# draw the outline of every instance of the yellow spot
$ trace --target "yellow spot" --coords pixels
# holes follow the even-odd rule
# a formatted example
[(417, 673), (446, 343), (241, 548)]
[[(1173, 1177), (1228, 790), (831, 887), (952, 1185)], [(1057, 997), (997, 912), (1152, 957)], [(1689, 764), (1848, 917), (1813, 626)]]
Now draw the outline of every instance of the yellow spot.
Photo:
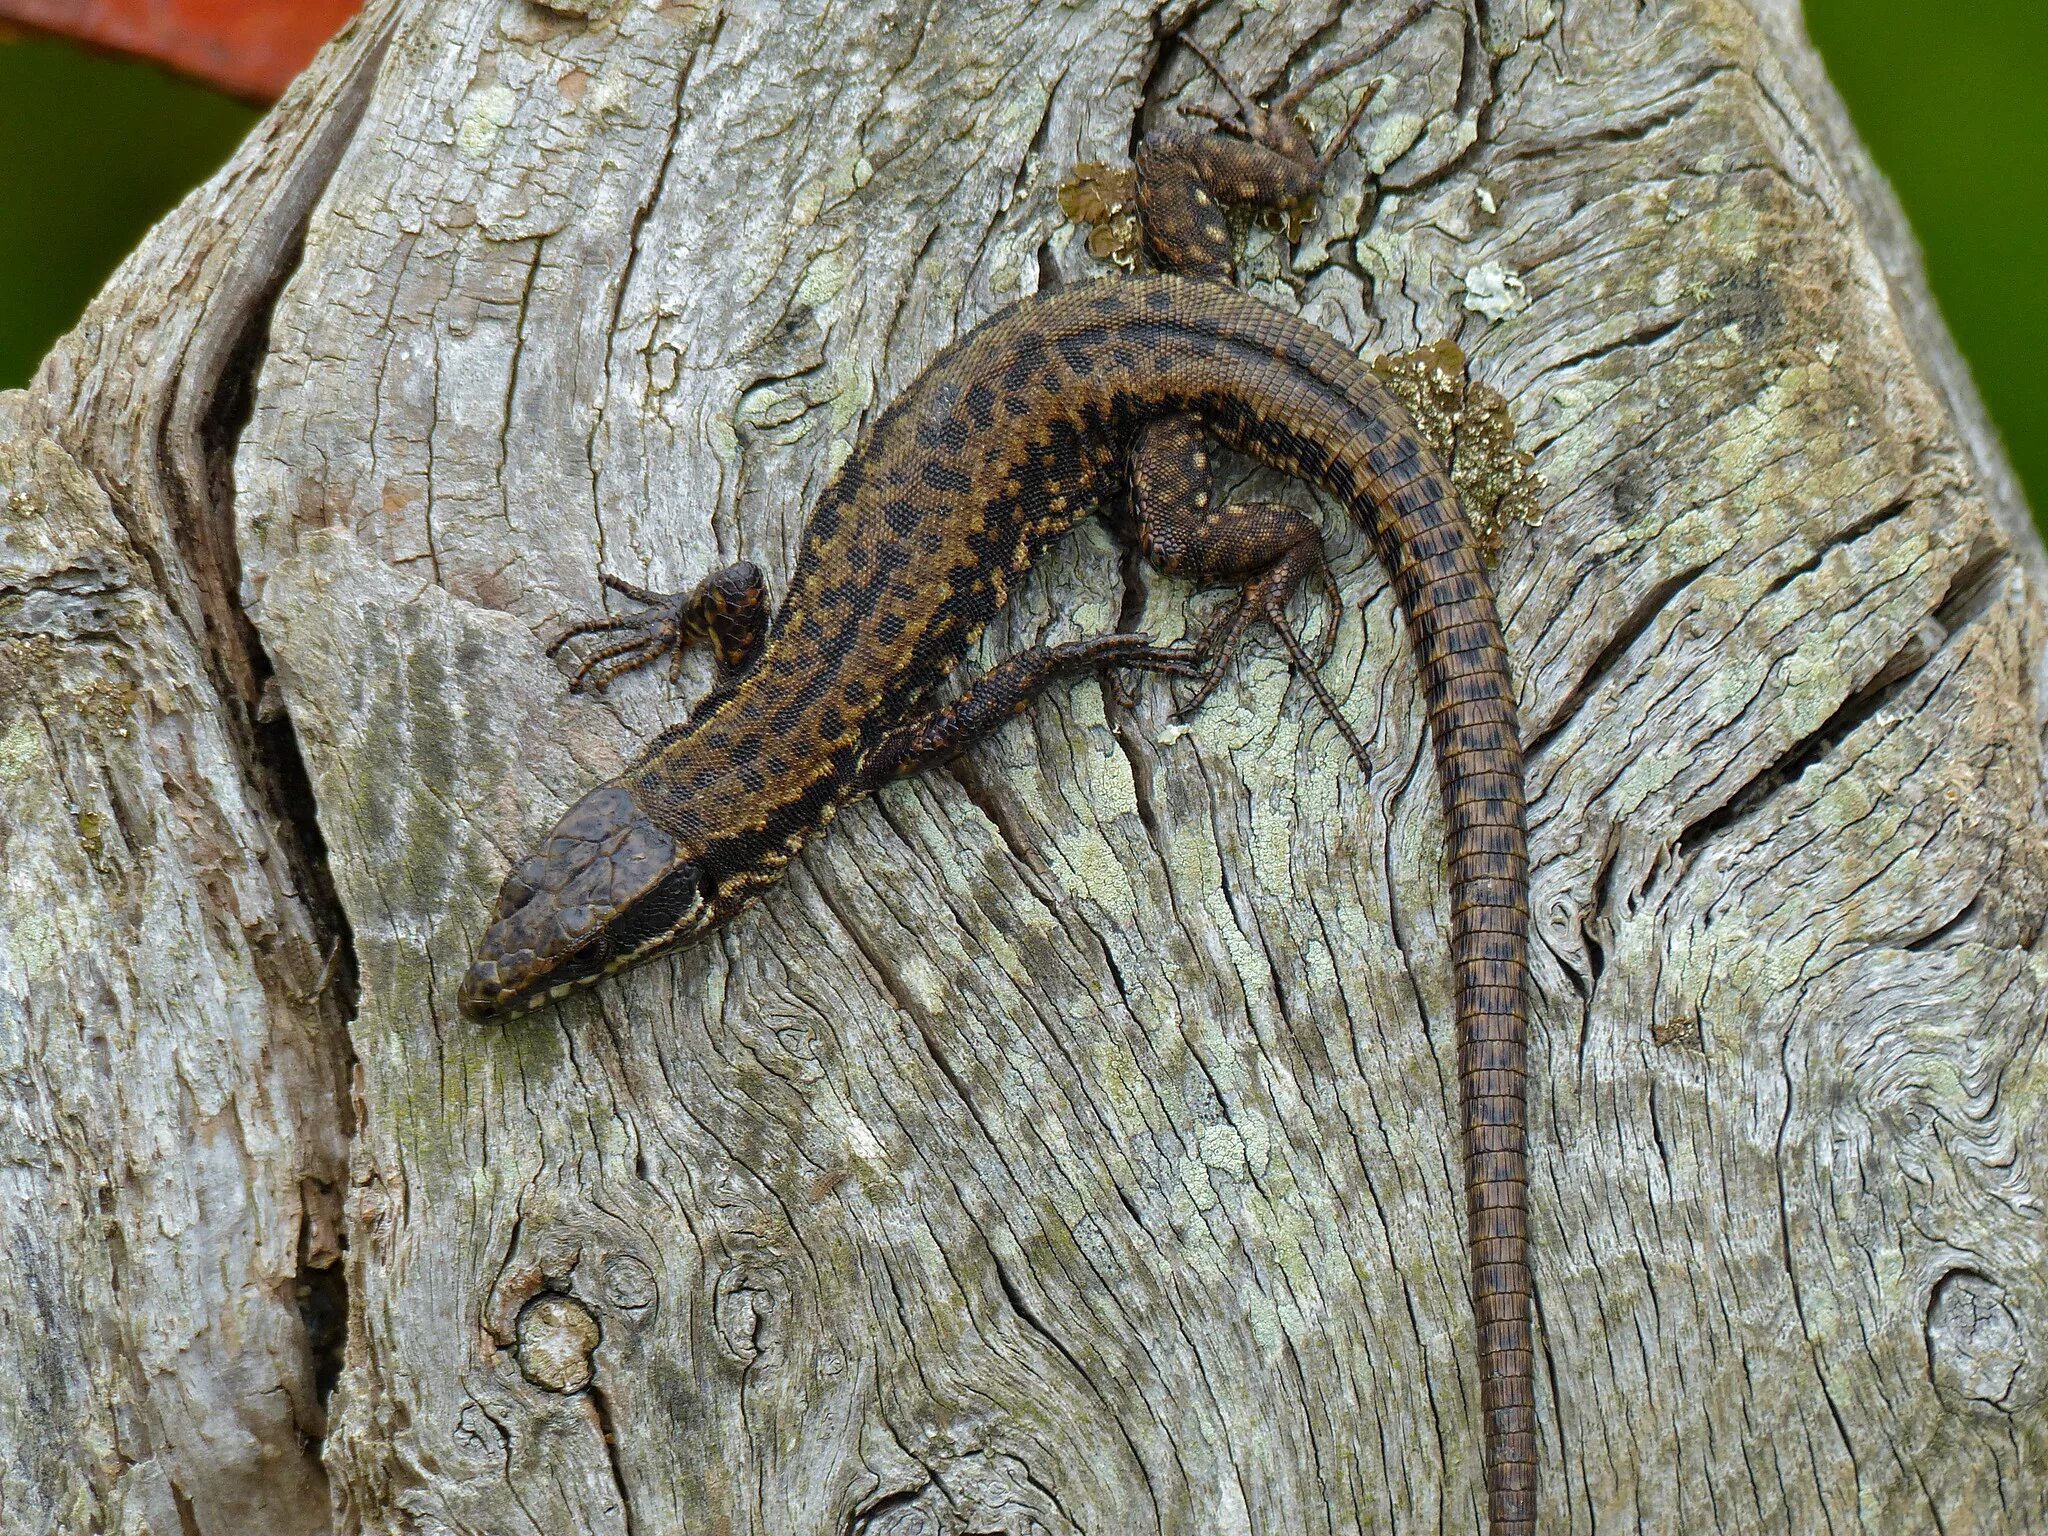
[(458, 109), (456, 139), (458, 151), (471, 159), (485, 159), (496, 149), (505, 127), (511, 123), (516, 113), (519, 99), (512, 89), (503, 85), (493, 85), (469, 93)]

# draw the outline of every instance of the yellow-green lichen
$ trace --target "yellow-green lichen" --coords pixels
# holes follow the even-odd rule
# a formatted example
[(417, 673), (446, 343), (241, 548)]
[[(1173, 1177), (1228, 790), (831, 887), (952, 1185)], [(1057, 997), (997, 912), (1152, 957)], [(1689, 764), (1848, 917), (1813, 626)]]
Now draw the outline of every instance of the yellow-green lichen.
[(1142, 1125), (1145, 1119), (1140, 1089), (1149, 1086), (1148, 1075), (1129, 1044), (1114, 1028), (1097, 1033), (1087, 1052), (1091, 1080), (1109, 1103), (1118, 1120), (1132, 1126)]
[[(1247, 999), (1260, 999), (1270, 991), (1271, 978), (1263, 956), (1240, 929), (1229, 902), (1218, 881), (1210, 883), (1203, 901), (1203, 909), (1223, 942)], [(1201, 1025), (1197, 1034), (1207, 1034), (1215, 1050), (1211, 1058), (1220, 1088), (1227, 1092), (1234, 1084), (1226, 1080), (1229, 1075), (1241, 1076), (1223, 1038), (1212, 1020)]]
[(1236, 1127), (1227, 1123), (1215, 1123), (1202, 1128), (1197, 1134), (1197, 1152), (1201, 1162), (1207, 1168), (1242, 1179), (1249, 1174), (1243, 1139)]
[(1268, 1356), (1276, 1355), (1284, 1342), (1277, 1308), (1271, 1298), (1248, 1279), (1240, 1283), (1238, 1290), (1239, 1304), (1255, 1341)]
[(1499, 260), (1488, 260), (1466, 270), (1462, 278), (1464, 308), (1497, 323), (1529, 307), (1530, 300), (1525, 283), (1519, 274)]
[(1464, 352), (1447, 339), (1417, 350), (1378, 358), (1372, 366), (1389, 390), (1408, 408), (1425, 440), (1444, 458), (1482, 554), (1497, 557), (1508, 525), (1538, 526), (1542, 521), (1541, 480), (1533, 471), (1533, 455), (1516, 446), (1514, 422), (1505, 397), (1488, 386), (1471, 381)]
[(822, 253), (812, 260), (799, 284), (795, 297), (797, 304), (814, 309), (828, 303), (844, 290), (850, 277), (850, 269), (842, 252), (834, 249)]
[(1392, 111), (1375, 118), (1366, 131), (1365, 163), (1372, 175), (1379, 176), (1419, 141), (1426, 126), (1426, 120), (1422, 114), (1412, 111)]
[(1219, 1196), (1211, 1179), (1208, 1165), (1199, 1156), (1187, 1155), (1177, 1160), (1175, 1167), (1176, 1176), (1171, 1203), (1172, 1217), (1177, 1228), (1191, 1227), (1197, 1215), (1215, 1209), (1219, 1203)]
[(821, 402), (826, 406), (830, 428), (835, 433), (844, 432), (866, 408), (872, 397), (872, 383), (865, 372), (851, 356), (842, 358), (830, 368), (826, 380), (826, 392)]
[(712, 417), (706, 428), (706, 434), (710, 448), (717, 458), (729, 468), (738, 463), (739, 455), (739, 439), (732, 421), (728, 416), (721, 414)]
[(516, 115), (518, 96), (509, 86), (494, 84), (470, 92), (458, 107), (456, 123), (456, 146), (463, 155), (472, 159), (487, 159), (497, 147), (504, 129)]
[(29, 780), (32, 769), (39, 779), (49, 770), (43, 734), (34, 715), (24, 712), (11, 721), (4, 733), (0, 735), (0, 782), (19, 782)]

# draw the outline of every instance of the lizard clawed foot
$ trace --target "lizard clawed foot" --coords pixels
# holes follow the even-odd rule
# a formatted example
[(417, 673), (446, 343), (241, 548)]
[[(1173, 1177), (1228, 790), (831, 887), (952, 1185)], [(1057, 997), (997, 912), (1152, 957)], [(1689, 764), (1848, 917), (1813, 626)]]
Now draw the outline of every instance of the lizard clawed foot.
[[(1370, 777), (1371, 762), (1364, 745), (1319, 674), (1334, 651), (1341, 614), (1341, 597), (1333, 575), (1318, 553), (1305, 548), (1289, 555), (1246, 585), (1210, 626), (1193, 648), (1206, 662), (1200, 686), (1176, 708), (1175, 717), (1184, 720), (1214, 693), (1253, 624), (1263, 622), (1271, 627), (1289, 658), (1290, 672), (1305, 683), (1332, 724), (1337, 728), (1365, 776)], [(1304, 579), (1314, 574), (1330, 604), (1315, 654), (1311, 654), (1286, 614), (1287, 604)]]
[(1177, 39), (1195, 55), (1233, 99), (1234, 108), (1228, 112), (1200, 105), (1179, 108), (1183, 114), (1211, 121), (1222, 132), (1258, 143), (1297, 160), (1314, 163), (1319, 182), (1349, 139), (1383, 82), (1375, 80), (1366, 87), (1344, 126), (1321, 153), (1317, 155), (1293, 114), (1302, 101), (1320, 86), (1378, 53), (1391, 39), (1427, 11), (1434, 9), (1440, 0), (1418, 0), (1388, 26), (1357, 47), (1312, 69), (1264, 108), (1195, 38), (1182, 32)]
[(670, 678), (675, 680), (687, 641), (685, 618), (686, 593), (663, 594), (633, 585), (609, 573), (600, 573), (602, 585), (644, 605), (636, 611), (581, 621), (562, 630), (546, 647), (545, 654), (552, 659), (572, 640), (595, 634), (625, 634), (625, 638), (594, 651), (586, 657), (568, 684), (569, 692), (599, 694), (620, 677), (651, 664), (666, 652), (671, 654)]
[[(1242, 119), (1241, 110), (1225, 111), (1202, 104), (1187, 104), (1175, 108), (1183, 116), (1203, 119), (1214, 124), (1219, 131), (1233, 137), (1251, 139), (1251, 135)], [(1191, 40), (1188, 46), (1193, 47)]]
[(744, 668), (758, 649), (767, 621), (765, 584), (758, 568), (744, 561), (713, 572), (688, 592), (666, 594), (641, 587), (608, 573), (600, 573), (603, 586), (642, 605), (637, 611), (581, 621), (564, 629), (546, 647), (545, 654), (552, 659), (571, 641), (588, 635), (619, 634), (625, 637), (588, 655), (569, 682), (569, 691), (599, 694), (621, 677), (669, 655), (669, 681), (677, 681), (686, 647), (700, 640), (710, 640), (722, 672)]
[(1204, 106), (1188, 106), (1178, 109), (1185, 115), (1199, 117), (1212, 122), (1221, 130), (1234, 136), (1261, 142), (1267, 127), (1267, 114), (1229, 71), (1189, 34), (1181, 33), (1176, 39), (1189, 49), (1234, 100), (1234, 110), (1227, 112)]

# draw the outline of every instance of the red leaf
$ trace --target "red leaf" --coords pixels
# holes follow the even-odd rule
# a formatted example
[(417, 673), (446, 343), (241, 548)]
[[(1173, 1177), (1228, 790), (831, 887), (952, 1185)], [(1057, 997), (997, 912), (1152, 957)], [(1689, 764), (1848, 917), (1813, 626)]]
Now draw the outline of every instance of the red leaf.
[(321, 46), (358, 8), (360, 0), (0, 0), (0, 20), (146, 58), (200, 79), (227, 92), (259, 103), (274, 100)]

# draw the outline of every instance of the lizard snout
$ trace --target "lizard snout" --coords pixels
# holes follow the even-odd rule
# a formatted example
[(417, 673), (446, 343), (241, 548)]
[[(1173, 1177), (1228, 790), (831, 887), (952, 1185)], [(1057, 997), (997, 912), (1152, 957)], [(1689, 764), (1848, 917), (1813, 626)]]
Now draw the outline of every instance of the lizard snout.
[(625, 786), (609, 783), (586, 795), (567, 811), (541, 846), (507, 875), (472, 963), (458, 991), (458, 1004), (465, 1016), (480, 1020), (518, 1013), (592, 983), (621, 966), (652, 943), (690, 925), (705, 904), (696, 866), (679, 858), (675, 840), (649, 821)]

